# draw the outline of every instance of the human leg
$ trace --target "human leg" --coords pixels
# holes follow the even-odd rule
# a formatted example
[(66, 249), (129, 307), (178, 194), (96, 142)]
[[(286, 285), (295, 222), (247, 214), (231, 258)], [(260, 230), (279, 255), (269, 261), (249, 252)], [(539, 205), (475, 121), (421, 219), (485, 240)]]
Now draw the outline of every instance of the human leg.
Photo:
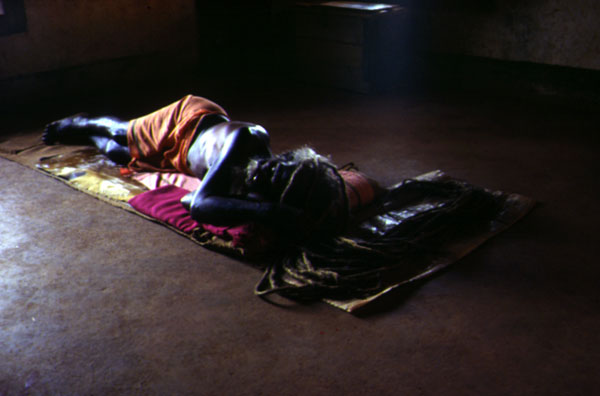
[(42, 139), (46, 144), (51, 145), (58, 143), (64, 144), (91, 145), (97, 148), (104, 154), (112, 160), (120, 164), (127, 164), (131, 158), (127, 142), (127, 130), (129, 123), (114, 117), (103, 117), (91, 118), (84, 114), (80, 114), (69, 117), (51, 123), (46, 126)]
[(126, 165), (130, 162), (131, 158), (129, 149), (126, 145), (122, 145), (113, 139), (101, 136), (91, 136), (90, 139), (98, 150), (104, 154), (110, 159), (116, 163), (122, 165)]
[(104, 117), (92, 118), (84, 114), (80, 114), (56, 121), (47, 125), (43, 137), (44, 142), (49, 145), (57, 143), (66, 144), (93, 145), (114, 161), (123, 164), (127, 163), (131, 169), (156, 171), (175, 170), (189, 174), (186, 163), (188, 147), (199, 119), (208, 114), (226, 115), (225, 110), (215, 103), (202, 97), (187, 95), (187, 96), (150, 114), (128, 121), (123, 121), (113, 117)]

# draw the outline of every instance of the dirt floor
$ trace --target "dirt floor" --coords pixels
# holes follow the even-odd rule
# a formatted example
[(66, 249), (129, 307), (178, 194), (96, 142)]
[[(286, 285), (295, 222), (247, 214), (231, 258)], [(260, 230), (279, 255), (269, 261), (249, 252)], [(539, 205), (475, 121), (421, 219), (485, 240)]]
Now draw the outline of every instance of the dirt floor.
[(349, 314), (325, 304), (274, 306), (252, 295), (261, 273), (250, 266), (205, 249), (159, 225), (74, 190), (55, 179), (0, 158), (0, 217), (0, 395), (220, 394), (231, 395), (590, 395), (599, 388), (600, 334), (599, 253), (598, 117), (576, 109), (518, 99), (459, 95), (361, 94), (297, 85), (221, 89), (196, 83), (152, 92), (125, 90), (113, 96), (64, 98), (37, 109), (6, 114), (1, 136), (40, 129), (49, 121), (79, 111), (114, 114), (126, 118), (143, 114), (190, 93), (209, 97), (227, 108), (232, 118), (257, 122), (269, 129), (276, 152), (308, 143), (340, 164), (351, 161), (386, 185), (436, 169), (485, 187), (524, 194), (540, 201), (539, 206), (519, 223), (488, 242), (455, 265), (421, 285), (389, 295), (358, 314)]

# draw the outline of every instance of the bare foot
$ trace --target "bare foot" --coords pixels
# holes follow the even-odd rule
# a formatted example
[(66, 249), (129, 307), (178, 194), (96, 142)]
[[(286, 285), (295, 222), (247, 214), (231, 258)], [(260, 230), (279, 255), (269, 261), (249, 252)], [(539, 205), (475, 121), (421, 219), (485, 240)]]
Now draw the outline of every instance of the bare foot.
[(42, 138), (45, 144), (52, 145), (57, 143), (70, 144), (89, 144), (89, 136), (90, 128), (88, 123), (87, 114), (81, 113), (59, 120), (58, 120), (46, 125)]

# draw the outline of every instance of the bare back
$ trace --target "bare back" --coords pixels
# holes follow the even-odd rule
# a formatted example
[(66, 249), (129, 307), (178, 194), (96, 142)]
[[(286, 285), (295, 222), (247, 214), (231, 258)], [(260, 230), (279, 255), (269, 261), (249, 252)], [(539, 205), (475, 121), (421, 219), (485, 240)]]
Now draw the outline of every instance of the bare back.
[(217, 162), (223, 150), (225, 143), (232, 132), (224, 128), (215, 128), (213, 127), (199, 133), (191, 145), (189, 149), (187, 157), (188, 165), (193, 174), (199, 178), (203, 178), (213, 164)]
[(189, 148), (187, 158), (188, 166), (192, 173), (203, 180), (202, 190), (204, 194), (219, 194), (219, 192), (225, 192), (227, 187), (224, 183), (231, 183), (230, 178), (234, 167), (245, 167), (251, 158), (272, 156), (270, 149), (268, 132), (261, 126), (251, 123), (235, 121), (226, 121), (209, 127), (199, 133)]

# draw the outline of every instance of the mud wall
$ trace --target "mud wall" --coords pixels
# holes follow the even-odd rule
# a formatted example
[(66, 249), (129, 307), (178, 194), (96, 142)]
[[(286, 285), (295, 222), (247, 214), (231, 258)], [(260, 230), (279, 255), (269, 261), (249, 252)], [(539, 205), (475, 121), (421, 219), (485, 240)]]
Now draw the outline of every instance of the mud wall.
[(165, 57), (172, 57), (178, 61), (185, 61), (196, 56), (196, 41), (195, 2), (191, 0), (24, 0), (26, 32), (0, 36), (0, 80), (12, 77), (26, 75), (140, 55), (150, 55), (149, 59)]
[(420, 36), (420, 45), (435, 52), (474, 56), (511, 61), (528, 62), (588, 69), (600, 70), (600, 3), (596, 0), (414, 0), (412, 4), (417, 12), (417, 31)]

